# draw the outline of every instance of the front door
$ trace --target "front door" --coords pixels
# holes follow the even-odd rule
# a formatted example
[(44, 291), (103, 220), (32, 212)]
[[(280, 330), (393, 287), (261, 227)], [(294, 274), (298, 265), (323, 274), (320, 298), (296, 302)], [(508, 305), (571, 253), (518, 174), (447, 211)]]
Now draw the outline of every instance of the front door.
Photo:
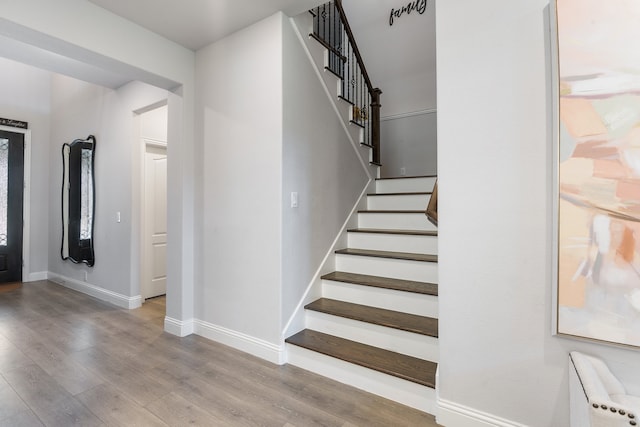
[(22, 281), (23, 226), (23, 201), (24, 179), (24, 134), (0, 130), (0, 283)]

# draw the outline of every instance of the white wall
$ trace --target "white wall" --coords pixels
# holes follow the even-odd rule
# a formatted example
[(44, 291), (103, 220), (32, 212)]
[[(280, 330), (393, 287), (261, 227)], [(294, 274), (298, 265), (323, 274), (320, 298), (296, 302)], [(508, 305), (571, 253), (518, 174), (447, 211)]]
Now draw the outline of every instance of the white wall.
[(382, 102), (382, 116), (390, 116), (436, 108), (436, 52), (435, 3), (429, 0), (425, 13), (421, 15), (416, 12), (395, 19), (393, 26), (388, 25), (391, 9), (397, 9), (407, 5), (410, 1), (384, 0), (343, 0), (343, 5), (373, 84), (383, 89)]
[(433, 110), (429, 112), (423, 112), (398, 118), (383, 119), (381, 123), (381, 156), (383, 160), (381, 170), (381, 177), (401, 176), (401, 168), (405, 168), (405, 175), (410, 176), (437, 175), (437, 113)]
[[(167, 91), (137, 82), (129, 83), (116, 91), (60, 75), (53, 75), (51, 83), (51, 148), (49, 223), (50, 230), (49, 251), (49, 271), (62, 276), (82, 281), (86, 271), (88, 284), (128, 297), (139, 296), (140, 290), (136, 275), (132, 275), (133, 239), (137, 239), (140, 233), (137, 227), (133, 193), (140, 184), (136, 177), (140, 171), (139, 146), (134, 130), (134, 112), (167, 99)], [(59, 196), (62, 179), (62, 163), (60, 151), (63, 143), (86, 138), (90, 133), (96, 137), (95, 165), (96, 203), (94, 230), (95, 266), (90, 268), (82, 264), (78, 265), (60, 258), (61, 225)], [(121, 223), (116, 222), (116, 212), (121, 212)]]
[(493, 0), (481, 3), (469, 0), (447, 0), (437, 4), (438, 57), (439, 209), (440, 398), (446, 403), (451, 403), (529, 426), (568, 426), (568, 351), (575, 349), (604, 357), (615, 373), (626, 384), (640, 385), (637, 351), (551, 336), (552, 300), (552, 199), (552, 108), (548, 0)]
[[(284, 114), (282, 198), (283, 249), (282, 254), (282, 318), (285, 323), (289, 320), (315, 274), (369, 181), (368, 177), (351, 142), (348, 138), (341, 121), (328, 97), (318, 76), (291, 24), (288, 19), (284, 24), (284, 67), (283, 71), (284, 91)], [(292, 192), (297, 192), (299, 197), (299, 208), (292, 208), (290, 196)]]
[(214, 329), (230, 330), (277, 346), (280, 342), (281, 309), (282, 203), (282, 35), (283, 15), (276, 14), (199, 51), (196, 57), (196, 78), (198, 90), (196, 105), (197, 134), (205, 147), (201, 155), (204, 170), (203, 191), (203, 222), (202, 245), (197, 262), (202, 267), (195, 296), (197, 319)]
[[(47, 250), (49, 238), (48, 216), (49, 194), (49, 137), (50, 93), (50, 73), (6, 59), (0, 57), (0, 92), (2, 96), (0, 100), (0, 117), (19, 120), (28, 122), (31, 133), (31, 180), (30, 239), (29, 243), (30, 253), (29, 273), (46, 273), (48, 266), (48, 254)], [(25, 281), (30, 277), (24, 277)]]
[[(373, 84), (383, 91), (381, 98), (381, 116), (387, 119), (381, 124), (381, 177), (398, 176), (402, 166), (407, 167), (407, 175), (428, 175), (436, 173), (437, 139), (434, 111), (437, 105), (436, 86), (436, 56), (435, 1), (428, 0), (426, 11), (422, 15), (415, 11), (394, 19), (394, 24), (389, 26), (390, 11), (407, 5), (410, 1), (384, 0), (344, 0), (343, 5)], [(403, 157), (410, 159), (411, 164), (400, 164)]]
[(167, 121), (168, 107), (165, 105), (155, 108), (140, 115), (140, 134), (141, 138), (148, 139), (154, 141), (161, 142), (166, 144), (167, 140)]

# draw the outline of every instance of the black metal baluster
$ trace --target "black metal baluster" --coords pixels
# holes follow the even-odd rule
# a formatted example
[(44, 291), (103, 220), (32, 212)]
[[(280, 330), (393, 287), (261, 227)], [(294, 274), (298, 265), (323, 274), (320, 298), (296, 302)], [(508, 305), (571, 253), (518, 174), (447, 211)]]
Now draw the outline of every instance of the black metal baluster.
[(371, 144), (371, 96), (369, 91), (367, 89), (367, 97), (368, 101), (367, 114), (368, 135), (369, 136), (367, 140), (370, 146)]
[(342, 96), (346, 99), (348, 100), (349, 98), (350, 72), (351, 74), (350, 53), (350, 44), (347, 40), (347, 54), (346, 56), (347, 60), (345, 65), (346, 67), (346, 73), (345, 77), (342, 82), (343, 88)]
[[(334, 7), (332, 3), (327, 3), (328, 14), (328, 18), (326, 26), (326, 30), (327, 32), (326, 37), (326, 41), (331, 48), (335, 47), (334, 46), (334, 39), (333, 28), (335, 17), (335, 11)], [(333, 72), (335, 72), (335, 66), (336, 56), (334, 50), (330, 49), (328, 53), (329, 57), (329, 69)]]
[(352, 82), (353, 72), (353, 53), (351, 48), (351, 44), (349, 41), (349, 59), (348, 57), (349, 65), (349, 74), (347, 84), (347, 99), (351, 102), (353, 90)]
[(363, 102), (363, 77), (362, 70), (360, 67), (359, 72), (359, 108), (358, 123), (362, 124), (362, 114), (361, 114)]
[(324, 4), (323, 7), (322, 17), (323, 21), (322, 26), (322, 34), (321, 38), (324, 40), (326, 40), (326, 35), (327, 31), (326, 27), (327, 23), (326, 21), (327, 15), (326, 8), (326, 4)]
[[(329, 8), (330, 12), (330, 45), (335, 49), (335, 7), (333, 3), (331, 3)], [(336, 70), (335, 63), (336, 55), (334, 51), (331, 51), (330, 57), (332, 58), (331, 69), (336, 74)]]
[(351, 92), (349, 100), (351, 101), (351, 103), (355, 105), (356, 81), (357, 63), (355, 60), (355, 55), (352, 48), (351, 60), (352, 66), (352, 71), (350, 83), (351, 87)]
[(318, 33), (318, 9), (320, 8), (315, 8), (312, 13), (313, 19), (313, 32), (317, 37)]
[(367, 117), (368, 111), (367, 105), (368, 99), (368, 90), (365, 96), (365, 104), (363, 110), (363, 124), (365, 125), (364, 132), (364, 140), (365, 144), (369, 144), (369, 130), (368, 115)]

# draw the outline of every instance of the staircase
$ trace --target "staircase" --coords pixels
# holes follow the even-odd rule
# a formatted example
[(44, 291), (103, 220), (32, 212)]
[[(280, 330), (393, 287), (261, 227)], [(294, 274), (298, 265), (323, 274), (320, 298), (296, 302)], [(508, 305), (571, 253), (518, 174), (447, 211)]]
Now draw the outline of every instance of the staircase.
[(335, 271), (322, 277), (322, 297), (305, 306), (305, 329), (286, 339), (289, 363), (435, 415), (436, 405), (435, 385), (438, 358), (437, 247), (437, 231), (424, 214), (436, 177), (405, 177), (376, 180), (376, 192), (367, 196), (367, 210), (358, 211), (358, 228), (348, 230), (348, 247), (336, 251)]

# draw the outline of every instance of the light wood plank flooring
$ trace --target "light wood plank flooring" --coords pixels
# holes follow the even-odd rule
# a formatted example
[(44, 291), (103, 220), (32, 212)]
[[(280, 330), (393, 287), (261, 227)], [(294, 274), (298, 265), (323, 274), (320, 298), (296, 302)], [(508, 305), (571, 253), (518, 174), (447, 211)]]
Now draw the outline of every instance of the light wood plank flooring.
[(411, 426), (432, 427), (437, 425), (431, 416), (291, 366), (278, 366), (198, 336), (179, 338), (163, 332), (165, 298), (150, 300), (137, 310), (123, 310), (52, 283), (43, 281), (24, 284), (20, 288), (0, 292), (0, 426), (181, 426), (185, 425), (302, 427), (311, 426)]

